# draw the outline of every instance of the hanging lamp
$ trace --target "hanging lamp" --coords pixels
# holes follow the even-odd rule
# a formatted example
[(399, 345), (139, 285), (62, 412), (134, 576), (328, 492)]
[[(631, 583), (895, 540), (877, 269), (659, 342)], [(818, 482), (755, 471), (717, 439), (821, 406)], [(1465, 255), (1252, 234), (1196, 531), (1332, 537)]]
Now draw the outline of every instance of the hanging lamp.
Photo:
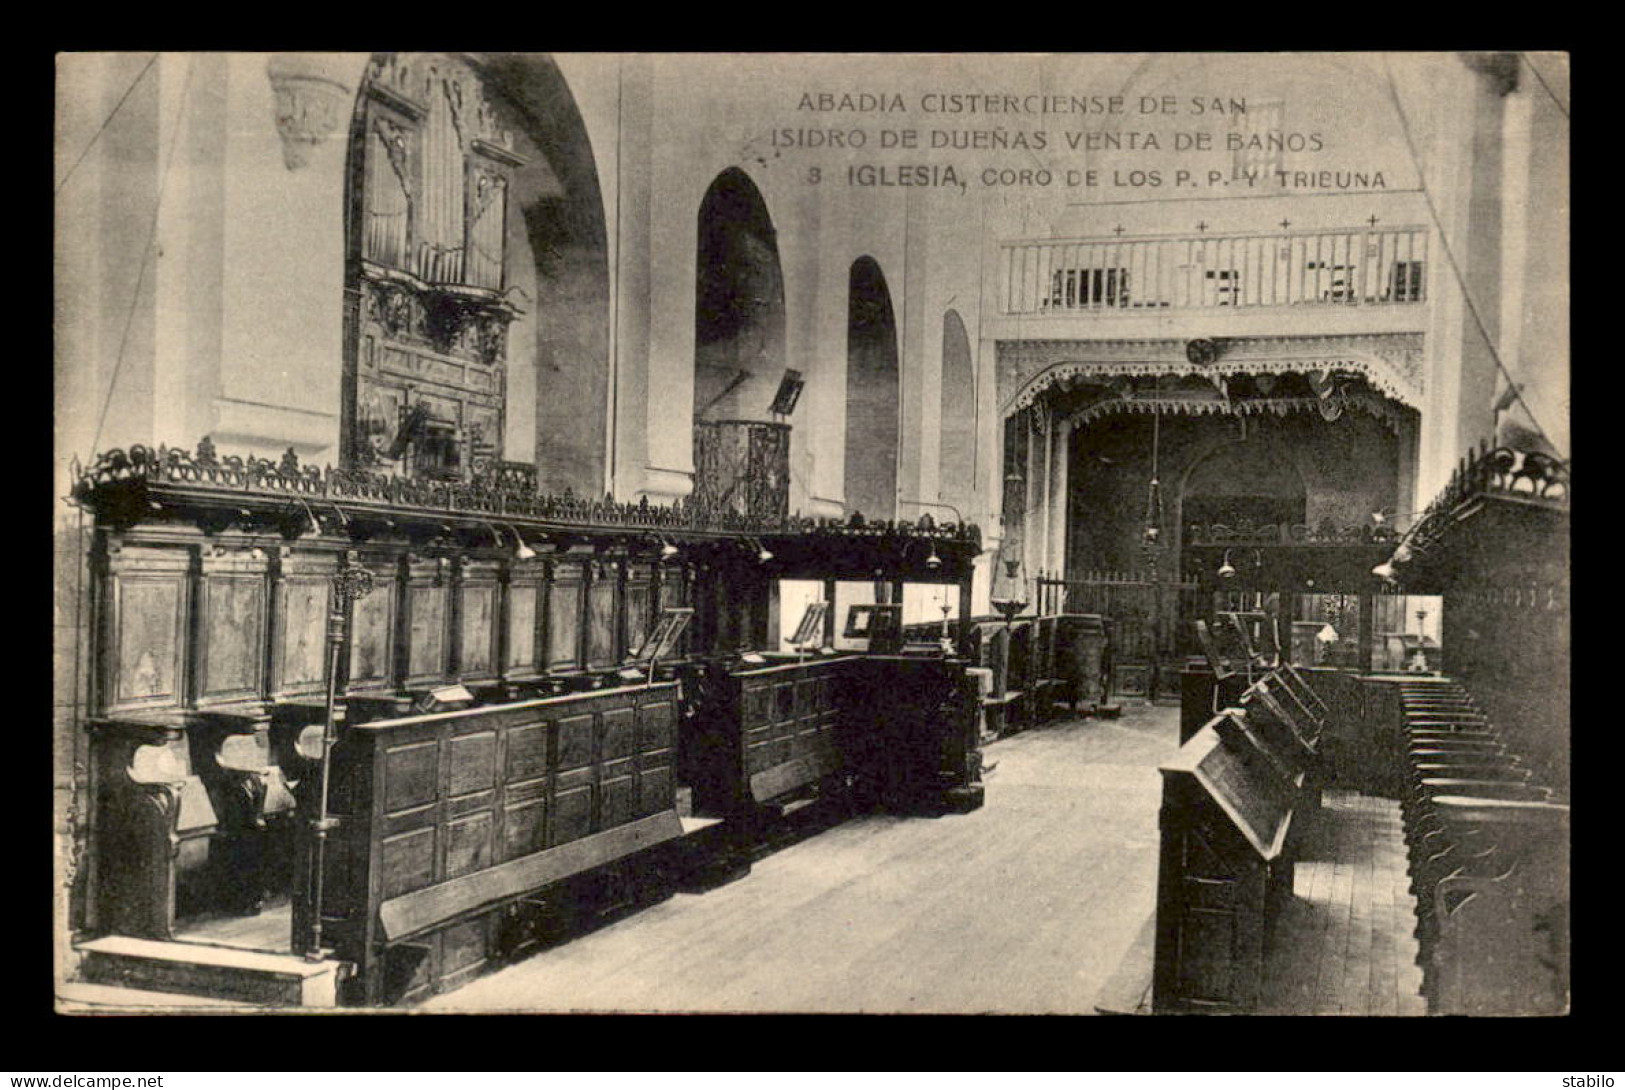
[[(1154, 575), (1157, 571), (1159, 554), (1162, 547), (1161, 539), (1163, 512), (1159, 472), (1160, 442), (1160, 405), (1153, 405), (1153, 437), (1151, 465), (1142, 533), (1142, 541), (1147, 563)], [(1155, 393), (1160, 396), (1160, 376)]]

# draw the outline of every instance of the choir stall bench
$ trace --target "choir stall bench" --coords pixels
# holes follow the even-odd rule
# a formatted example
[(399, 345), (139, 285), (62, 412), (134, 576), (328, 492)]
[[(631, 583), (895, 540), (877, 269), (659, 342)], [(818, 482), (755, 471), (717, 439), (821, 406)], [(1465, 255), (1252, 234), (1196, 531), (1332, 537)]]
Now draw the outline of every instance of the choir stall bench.
[[(356, 967), (344, 1001), (374, 1006), (408, 1002), (456, 987), (493, 965), (534, 950), (556, 931), (568, 931), (581, 908), (643, 903), (667, 894), (660, 847), (683, 834), (675, 797), (676, 685), (659, 683), (351, 725), (333, 752), (329, 813), (334, 820), (322, 868), (320, 943)], [(295, 941), (301, 948), (316, 943), (309, 909), (295, 915)], [(301, 791), (301, 809), (313, 809), (314, 792)], [(307, 888), (294, 901), (303, 908), (314, 901)]]

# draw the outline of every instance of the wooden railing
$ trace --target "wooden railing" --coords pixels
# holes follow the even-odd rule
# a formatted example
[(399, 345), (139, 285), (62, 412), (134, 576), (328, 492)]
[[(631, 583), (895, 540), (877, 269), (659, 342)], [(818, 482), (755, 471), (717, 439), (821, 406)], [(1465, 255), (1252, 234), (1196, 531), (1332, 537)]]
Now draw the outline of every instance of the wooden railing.
[(1057, 314), (1169, 308), (1403, 304), (1424, 302), (1429, 233), (1422, 227), (1184, 236), (1108, 237), (1007, 242), (1002, 245), (1000, 307), (1004, 314)]

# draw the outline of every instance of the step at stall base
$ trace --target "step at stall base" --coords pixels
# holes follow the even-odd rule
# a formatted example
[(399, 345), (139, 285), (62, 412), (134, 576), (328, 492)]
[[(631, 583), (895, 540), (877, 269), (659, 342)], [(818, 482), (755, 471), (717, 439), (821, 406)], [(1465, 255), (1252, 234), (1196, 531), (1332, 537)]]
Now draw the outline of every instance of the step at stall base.
[(88, 982), (153, 992), (175, 993), (212, 998), (227, 1004), (252, 1004), (282, 1007), (336, 1007), (341, 963), (334, 961), (311, 962), (300, 957), (186, 943), (164, 942), (121, 936), (108, 936), (80, 945), (82, 977)]
[(229, 1001), (203, 996), (170, 992), (160, 992), (78, 981), (58, 984), (56, 995), (58, 1013), (72, 1014), (191, 1013), (233, 1011), (266, 1012), (273, 1009), (265, 1004)]

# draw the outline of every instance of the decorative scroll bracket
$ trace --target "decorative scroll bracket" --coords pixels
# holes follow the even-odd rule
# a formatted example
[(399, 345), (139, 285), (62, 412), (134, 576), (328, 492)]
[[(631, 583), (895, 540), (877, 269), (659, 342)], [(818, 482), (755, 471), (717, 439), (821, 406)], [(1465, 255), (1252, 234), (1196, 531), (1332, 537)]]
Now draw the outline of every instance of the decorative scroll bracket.
[(286, 168), (293, 172), (307, 166), (314, 150), (345, 127), (354, 97), (354, 88), (342, 78), (335, 65), (321, 54), (278, 53), (267, 62), (267, 73), (275, 98), (275, 119)]

